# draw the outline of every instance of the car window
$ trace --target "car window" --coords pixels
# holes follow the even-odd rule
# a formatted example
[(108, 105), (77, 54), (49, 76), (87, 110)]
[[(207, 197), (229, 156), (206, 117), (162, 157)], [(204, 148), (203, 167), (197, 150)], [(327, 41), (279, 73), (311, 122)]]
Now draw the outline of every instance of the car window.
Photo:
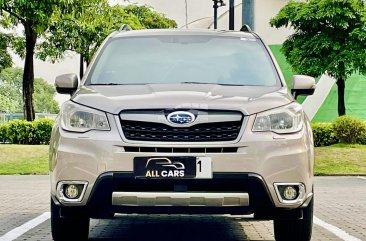
[(279, 83), (277, 73), (270, 58), (262, 45), (256, 39), (224, 37), (198, 36), (150, 36), (143, 37), (117, 38), (108, 43), (95, 63), (87, 80), (87, 84), (144, 84), (151, 83), (162, 84), (187, 83), (206, 83), (236, 85), (249, 85), (274, 86)]

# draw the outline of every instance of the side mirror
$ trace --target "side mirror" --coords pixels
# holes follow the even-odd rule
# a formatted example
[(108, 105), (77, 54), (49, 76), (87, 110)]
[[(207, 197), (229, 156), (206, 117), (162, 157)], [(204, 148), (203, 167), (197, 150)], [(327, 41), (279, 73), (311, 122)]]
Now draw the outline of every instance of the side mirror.
[(77, 75), (75, 74), (65, 74), (63, 75), (57, 76), (55, 82), (56, 91), (60, 94), (73, 94), (77, 89), (79, 85), (79, 79)]
[(297, 99), (298, 96), (303, 95), (313, 95), (316, 88), (315, 78), (309, 76), (301, 75), (294, 75), (293, 78), (293, 85), (291, 91), (291, 92), (295, 99)]

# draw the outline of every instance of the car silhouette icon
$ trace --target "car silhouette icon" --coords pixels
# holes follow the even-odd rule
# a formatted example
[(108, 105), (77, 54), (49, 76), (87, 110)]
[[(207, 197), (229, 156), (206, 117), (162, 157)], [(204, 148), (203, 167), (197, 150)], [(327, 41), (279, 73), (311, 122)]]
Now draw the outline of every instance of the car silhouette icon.
[(148, 159), (148, 160), (145, 167), (148, 167), (150, 163), (155, 161), (155, 164), (160, 165), (164, 167), (171, 167), (177, 170), (183, 170), (185, 169), (185, 165), (183, 163), (179, 162), (172, 162), (169, 158), (165, 158), (165, 157), (163, 158), (152, 158)]

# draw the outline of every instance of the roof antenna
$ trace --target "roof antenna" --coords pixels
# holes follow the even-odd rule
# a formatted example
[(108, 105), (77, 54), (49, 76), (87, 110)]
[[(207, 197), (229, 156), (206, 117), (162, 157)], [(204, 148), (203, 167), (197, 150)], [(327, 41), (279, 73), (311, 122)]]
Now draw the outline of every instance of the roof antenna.
[(250, 25), (245, 25), (247, 24), (243, 25), (241, 29), (240, 30), (240, 31), (245, 32), (252, 32), (252, 29), (248, 26)]
[(134, 30), (127, 24), (123, 24), (120, 28), (119, 30), (120, 32), (125, 31), (129, 31)]

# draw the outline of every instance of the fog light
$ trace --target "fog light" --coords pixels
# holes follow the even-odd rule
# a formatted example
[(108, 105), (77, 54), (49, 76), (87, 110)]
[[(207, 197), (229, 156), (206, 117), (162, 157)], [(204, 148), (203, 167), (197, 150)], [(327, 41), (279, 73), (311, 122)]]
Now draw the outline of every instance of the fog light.
[(275, 190), (278, 198), (281, 204), (288, 205), (295, 205), (302, 204), (304, 200), (306, 193), (305, 185), (302, 183), (274, 183)]
[(286, 188), (285, 186), (283, 193), (283, 197), (288, 200), (293, 200), (297, 198), (298, 194), (298, 192), (295, 187), (291, 186), (287, 186)]
[(79, 191), (76, 185), (70, 184), (72, 185), (66, 185), (65, 192), (65, 196), (70, 199), (74, 199), (78, 197), (79, 195)]
[(61, 181), (57, 183), (56, 191), (57, 189), (57, 193), (56, 195), (59, 201), (63, 203), (76, 203), (81, 202), (85, 194), (88, 184), (88, 182), (84, 181)]

